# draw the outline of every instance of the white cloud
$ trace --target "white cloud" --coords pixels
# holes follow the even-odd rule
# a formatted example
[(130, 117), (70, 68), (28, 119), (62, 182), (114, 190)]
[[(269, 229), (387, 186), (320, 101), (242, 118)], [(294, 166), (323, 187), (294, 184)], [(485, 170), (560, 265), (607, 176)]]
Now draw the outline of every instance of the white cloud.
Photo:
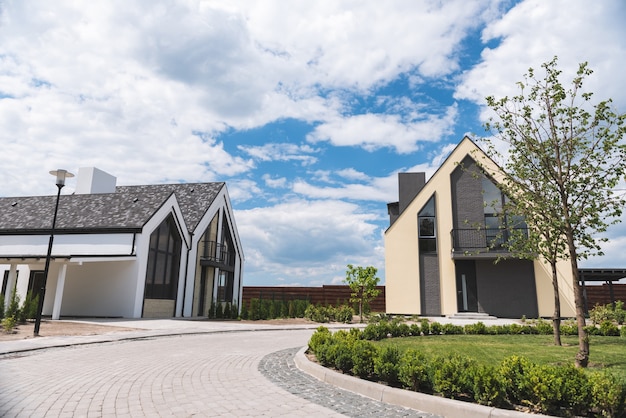
[(595, 93), (598, 99), (614, 98), (617, 106), (623, 109), (626, 105), (626, 96), (620, 92), (626, 91), (626, 80), (623, 76), (623, 69), (626, 64), (626, 44), (617, 40), (626, 39), (626, 27), (622, 24), (626, 18), (626, 7), (621, 0), (610, 0), (594, 3), (592, 8), (586, 0), (558, 0), (546, 2), (541, 0), (526, 0), (513, 8), (502, 19), (493, 21), (483, 32), (484, 41), (501, 40), (497, 47), (485, 49), (482, 54), (483, 61), (466, 73), (456, 92), (456, 97), (475, 101), (484, 105), (484, 98), (489, 95), (497, 97), (511, 96), (518, 93), (516, 84), (531, 66), (539, 71), (541, 64), (552, 59), (555, 55), (559, 57), (559, 68), (566, 74), (574, 75), (579, 63), (587, 61), (595, 73), (588, 81), (587, 88)]
[[(375, 216), (361, 211), (359, 205), (344, 202), (337, 200), (296, 200), (248, 210), (238, 210), (235, 214), (243, 245), (246, 249), (246, 279), (248, 283), (261, 283), (280, 278), (288, 283), (328, 283), (329, 279), (343, 271), (347, 263), (374, 265), (380, 268), (384, 265), (381, 254), (376, 248), (379, 244), (379, 237), (376, 233)], [(267, 227), (270, 219), (272, 228)]]
[(395, 148), (398, 153), (410, 153), (419, 149), (419, 142), (426, 141), (434, 142), (439, 140), (446, 134), (450, 134), (457, 117), (457, 106), (450, 106), (443, 116), (423, 115), (423, 120), (411, 121), (404, 121), (399, 115), (379, 114), (368, 114), (349, 116), (324, 123), (318, 126), (307, 136), (307, 140), (314, 142), (327, 141), (336, 146), (359, 146), (371, 151), (383, 148)]
[(320, 151), (308, 145), (300, 145), (289, 143), (267, 143), (260, 146), (238, 146), (237, 148), (241, 150), (253, 158), (257, 160), (266, 162), (271, 161), (299, 161), (304, 166), (311, 165), (317, 162), (317, 157), (310, 155)]

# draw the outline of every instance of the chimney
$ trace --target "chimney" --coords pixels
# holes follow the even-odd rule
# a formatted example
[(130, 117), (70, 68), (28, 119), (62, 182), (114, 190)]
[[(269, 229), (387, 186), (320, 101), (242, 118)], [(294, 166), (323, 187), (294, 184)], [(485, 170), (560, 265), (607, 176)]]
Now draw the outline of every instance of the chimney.
[(421, 172), (417, 173), (398, 173), (399, 191), (399, 215), (404, 211), (425, 185), (425, 173)]
[(78, 171), (77, 181), (75, 190), (75, 194), (90, 194), (111, 193), (115, 193), (116, 183), (116, 177), (113, 176), (95, 167), (81, 167)]

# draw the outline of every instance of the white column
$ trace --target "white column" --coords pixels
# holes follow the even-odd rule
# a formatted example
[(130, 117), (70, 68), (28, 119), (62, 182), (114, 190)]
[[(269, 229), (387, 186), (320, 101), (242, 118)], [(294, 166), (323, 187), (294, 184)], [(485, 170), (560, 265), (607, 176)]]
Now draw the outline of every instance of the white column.
[(17, 265), (11, 263), (9, 273), (7, 279), (7, 284), (5, 298), (5, 311), (9, 307), (13, 293), (16, 287), (17, 275)]
[(56, 287), (55, 295), (52, 313), (52, 320), (59, 320), (60, 318), (61, 307), (65, 281), (67, 268), (67, 264), (63, 263), (59, 270)]

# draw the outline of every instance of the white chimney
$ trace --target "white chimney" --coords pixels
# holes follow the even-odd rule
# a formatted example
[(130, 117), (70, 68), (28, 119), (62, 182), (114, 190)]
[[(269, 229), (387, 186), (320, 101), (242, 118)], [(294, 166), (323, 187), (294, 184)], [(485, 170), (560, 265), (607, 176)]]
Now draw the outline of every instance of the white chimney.
[(109, 174), (95, 167), (79, 167), (78, 172), (77, 181), (75, 190), (75, 194), (86, 194), (109, 193), (114, 193), (116, 185), (116, 177)]

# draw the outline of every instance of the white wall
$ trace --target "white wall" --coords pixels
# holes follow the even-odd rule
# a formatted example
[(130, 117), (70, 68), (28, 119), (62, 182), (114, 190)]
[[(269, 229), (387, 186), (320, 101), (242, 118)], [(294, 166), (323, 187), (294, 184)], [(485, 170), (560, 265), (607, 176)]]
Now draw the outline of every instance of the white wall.
[[(110, 262), (102, 261), (68, 265), (61, 308), (61, 316), (103, 316), (132, 318), (134, 310), (134, 290), (136, 286), (137, 270), (137, 261), (118, 261)], [(51, 272), (48, 280), (46, 304), (44, 308), (44, 313), (50, 315), (52, 311), (52, 305), (57, 282), (59, 266), (57, 265)]]

